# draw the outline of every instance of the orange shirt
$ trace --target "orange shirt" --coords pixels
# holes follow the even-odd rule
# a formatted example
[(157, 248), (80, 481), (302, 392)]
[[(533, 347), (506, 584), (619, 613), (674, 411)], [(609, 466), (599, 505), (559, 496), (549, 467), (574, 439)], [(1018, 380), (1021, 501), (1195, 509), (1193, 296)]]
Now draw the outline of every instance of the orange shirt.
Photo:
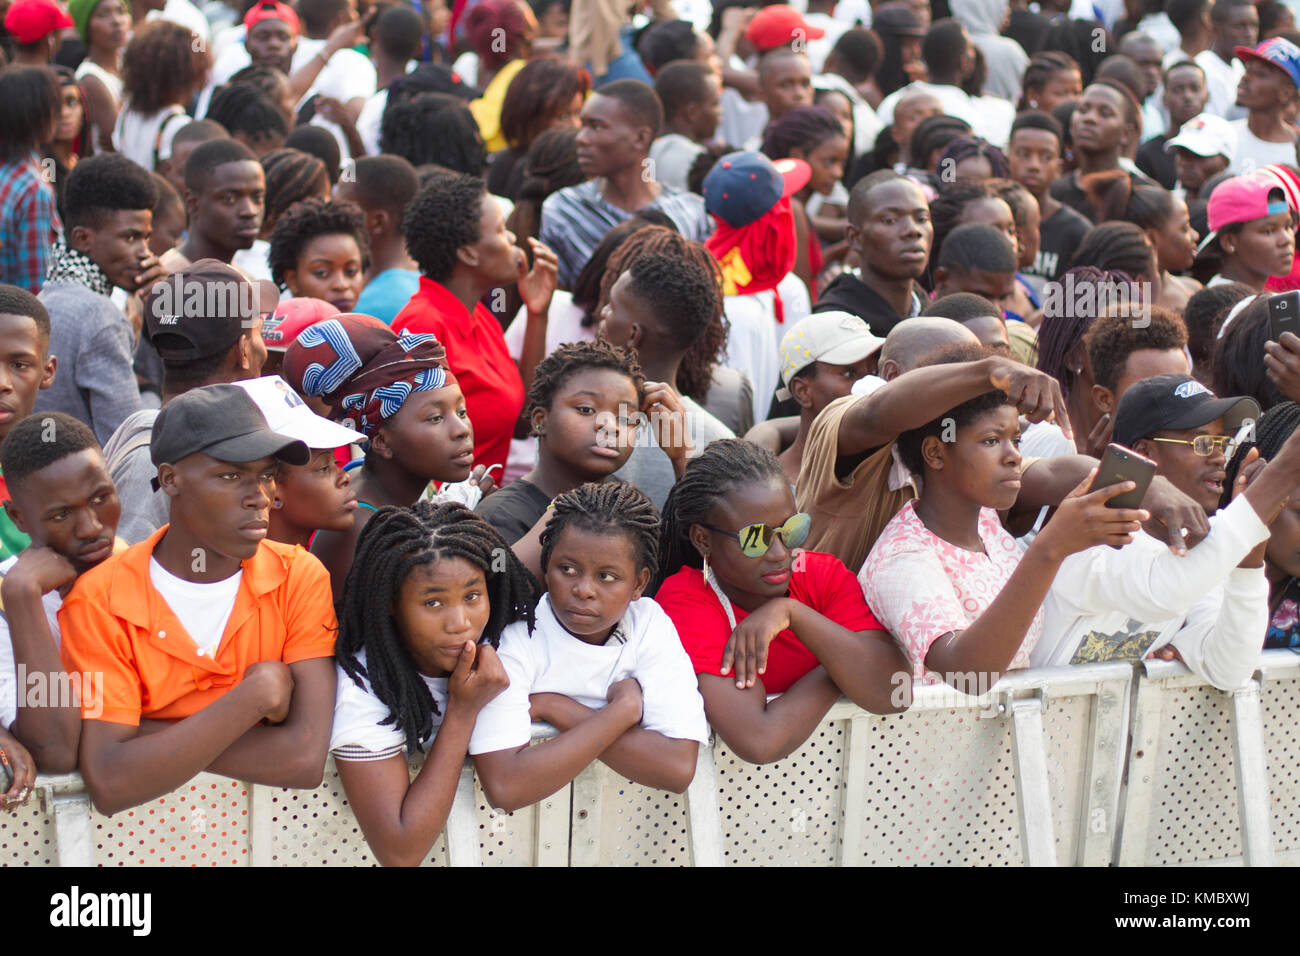
[[(175, 720), (190, 716), (220, 698), (241, 680), (248, 667), (260, 661), (281, 660), (287, 664), (333, 655), (336, 625), (328, 573), (318, 559), (300, 547), (263, 540), (254, 556), (242, 563), (243, 574), (236, 599), (218, 647), (211, 657), (204, 656), (150, 580), (149, 563), (154, 548), (168, 528), (163, 526), (149, 538), (81, 575), (59, 610), (63, 660), (68, 671), (103, 675), (101, 721), (137, 726), (142, 718)], [(83, 718), (91, 719), (101, 702), (84, 700)]]

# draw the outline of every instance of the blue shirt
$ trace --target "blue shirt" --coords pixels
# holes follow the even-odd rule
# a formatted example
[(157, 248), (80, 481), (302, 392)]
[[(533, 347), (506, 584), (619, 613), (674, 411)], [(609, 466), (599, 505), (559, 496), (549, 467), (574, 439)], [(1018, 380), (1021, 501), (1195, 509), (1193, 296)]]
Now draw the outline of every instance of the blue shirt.
[(354, 308), (355, 312), (373, 316), (391, 325), (395, 317), (404, 307), (419, 287), (419, 275), (417, 271), (393, 268), (378, 274), (365, 286)]

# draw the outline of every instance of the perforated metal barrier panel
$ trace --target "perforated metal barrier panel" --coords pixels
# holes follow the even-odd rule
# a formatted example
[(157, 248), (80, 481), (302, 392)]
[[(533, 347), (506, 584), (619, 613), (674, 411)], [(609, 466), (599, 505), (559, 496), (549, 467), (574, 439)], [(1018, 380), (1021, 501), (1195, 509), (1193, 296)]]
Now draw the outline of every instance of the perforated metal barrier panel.
[[(763, 767), (743, 762), (720, 740), (704, 752), (690, 793), (674, 794), (637, 785), (596, 763), (556, 795), (512, 814), (495, 811), (467, 771), (450, 820), (423, 865), (531, 866), (536, 865), (942, 865), (1270, 863), (1300, 861), (1300, 655), (1266, 651), (1258, 678), (1231, 695), (1207, 687), (1176, 663), (1149, 662), (1135, 674), (1128, 665), (1109, 664), (1018, 673), (977, 701), (943, 688), (918, 688), (914, 707), (905, 714), (876, 717), (842, 700), (796, 753)], [(375, 866), (331, 760), (322, 785), (312, 791), (272, 789), (203, 774), (173, 793), (108, 818), (90, 809), (77, 775), (42, 779), (30, 804), (0, 818), (0, 865), (200, 866)]]

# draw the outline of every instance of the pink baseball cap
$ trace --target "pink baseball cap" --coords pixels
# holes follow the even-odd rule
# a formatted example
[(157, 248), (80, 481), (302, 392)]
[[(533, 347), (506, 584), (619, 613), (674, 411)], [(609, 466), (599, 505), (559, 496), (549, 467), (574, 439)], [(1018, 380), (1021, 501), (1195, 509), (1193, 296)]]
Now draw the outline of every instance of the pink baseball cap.
[(1285, 192), (1279, 182), (1272, 176), (1253, 173), (1228, 179), (1215, 188), (1209, 199), (1207, 209), (1209, 232), (1197, 248), (1198, 255), (1217, 239), (1219, 230), (1228, 225), (1247, 222), (1291, 210)]
[(262, 336), (267, 349), (285, 351), (304, 329), (321, 321), (339, 314), (340, 310), (329, 302), (311, 297), (291, 298), (280, 302), (274, 312), (264, 320)]

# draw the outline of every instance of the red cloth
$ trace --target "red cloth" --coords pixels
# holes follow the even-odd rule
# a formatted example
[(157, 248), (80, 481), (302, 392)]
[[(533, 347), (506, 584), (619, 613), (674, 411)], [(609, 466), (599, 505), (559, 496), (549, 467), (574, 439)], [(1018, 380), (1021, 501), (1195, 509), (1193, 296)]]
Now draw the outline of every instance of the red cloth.
[[(655, 598), (677, 627), (678, 634), (697, 673), (720, 675), (721, 656), (732, 629), (717, 596), (704, 579), (700, 568), (683, 567), (664, 582)], [(801, 551), (797, 555), (789, 583), (788, 596), (817, 611), (827, 618), (853, 631), (884, 629), (866, 603), (860, 584), (839, 559), (829, 553)], [(782, 693), (819, 664), (816, 658), (789, 629), (781, 632), (770, 645), (767, 669), (761, 679), (767, 693)], [(732, 604), (737, 624), (748, 616), (748, 612)]]
[(721, 267), (725, 295), (744, 295), (775, 288), (783, 278), (793, 270), (797, 256), (797, 243), (794, 217), (789, 198), (783, 198), (768, 212), (751, 224), (738, 228), (729, 225), (715, 216), (716, 230), (705, 243)]
[(488, 309), (478, 302), (471, 316), (453, 294), (439, 283), (422, 276), (417, 291), (392, 322), (392, 330), (434, 334), (446, 350), (448, 362), (466, 398), (466, 405), (474, 432), (476, 464), (505, 466), (515, 425), (523, 409), (525, 394), (520, 373), (508, 350), (500, 324)]

